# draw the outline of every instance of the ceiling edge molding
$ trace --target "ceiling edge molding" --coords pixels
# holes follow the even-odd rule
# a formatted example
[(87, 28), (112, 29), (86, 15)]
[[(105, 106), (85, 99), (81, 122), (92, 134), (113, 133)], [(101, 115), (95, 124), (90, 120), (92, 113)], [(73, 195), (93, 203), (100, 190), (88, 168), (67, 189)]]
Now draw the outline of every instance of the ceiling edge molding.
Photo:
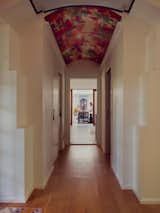
[(29, 0), (29, 2), (30, 2), (32, 7), (36, 14), (39, 14), (44, 12), (41, 10), (37, 10), (36, 6), (33, 2), (33, 0)]
[(132, 0), (132, 1), (128, 9), (129, 10), (125, 9), (123, 10), (110, 7), (98, 5), (95, 4), (95, 5), (84, 4), (80, 5), (73, 5), (75, 4), (71, 5), (68, 5), (64, 6), (51, 9), (47, 10), (39, 10), (37, 9), (35, 4), (34, 4), (33, 0), (29, 0), (32, 6), (32, 7), (36, 14), (45, 13), (53, 12), (54, 11), (61, 8), (61, 9), (71, 7), (80, 7), (84, 6), (103, 7), (107, 9), (112, 10), (116, 12), (123, 13), (130, 13), (132, 9), (135, 2), (135, 0)]
[(126, 10), (123, 12), (130, 13), (134, 5), (135, 1), (136, 0), (132, 0), (132, 1), (128, 10)]

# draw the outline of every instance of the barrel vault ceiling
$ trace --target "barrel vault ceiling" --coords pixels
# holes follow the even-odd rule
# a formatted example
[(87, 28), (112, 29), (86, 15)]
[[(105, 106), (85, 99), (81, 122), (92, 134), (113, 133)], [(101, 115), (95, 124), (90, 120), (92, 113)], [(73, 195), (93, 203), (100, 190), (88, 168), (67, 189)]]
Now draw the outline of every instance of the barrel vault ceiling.
[(92, 0), (92, 4), (90, 1), (76, 0), (73, 4), (73, 1), (68, 0), (32, 0), (31, 2), (34, 9), (36, 13), (47, 12), (45, 19), (50, 25), (59, 47), (61, 51), (63, 57), (66, 64), (69, 64), (77, 60), (85, 59), (93, 61), (96, 63), (101, 64), (108, 47), (114, 31), (118, 22), (121, 20), (120, 12), (129, 12), (134, 2), (135, 1), (129, 0)]
[(71, 7), (63, 9), (60, 9), (53, 13), (47, 16), (46, 19), (49, 22), (55, 36), (58, 44), (61, 51), (66, 64), (69, 64), (77, 60), (88, 59), (100, 64), (102, 61), (117, 23), (121, 17), (115, 13), (105, 8), (97, 7), (81, 6), (83, 7)]

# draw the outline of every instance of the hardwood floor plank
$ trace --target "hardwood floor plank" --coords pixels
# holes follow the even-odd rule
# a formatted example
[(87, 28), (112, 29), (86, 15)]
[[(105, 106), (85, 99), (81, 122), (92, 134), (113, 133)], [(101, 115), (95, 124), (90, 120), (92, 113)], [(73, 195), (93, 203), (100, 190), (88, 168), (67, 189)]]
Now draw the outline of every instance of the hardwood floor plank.
[[(132, 192), (133, 191), (122, 191), (110, 167), (106, 160), (105, 156), (97, 146), (72, 146), (63, 152), (62, 152), (58, 159), (56, 163), (55, 169), (45, 189), (46, 190), (35, 190), (29, 200), (25, 205), (31, 208), (43, 208), (45, 213), (160, 213), (160, 205), (140, 205), (138, 201)], [(12, 206), (14, 204), (7, 204)]]

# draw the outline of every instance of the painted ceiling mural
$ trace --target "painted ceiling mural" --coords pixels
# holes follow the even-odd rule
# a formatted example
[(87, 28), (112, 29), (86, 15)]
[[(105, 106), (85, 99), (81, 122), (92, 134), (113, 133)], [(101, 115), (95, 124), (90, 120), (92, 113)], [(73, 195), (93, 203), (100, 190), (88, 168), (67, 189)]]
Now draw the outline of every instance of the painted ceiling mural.
[(77, 7), (71, 7), (59, 9), (47, 16), (45, 19), (49, 22), (55, 36), (60, 49), (64, 58), (66, 64), (69, 64), (77, 60), (84, 59), (88, 59), (93, 61), (99, 64), (102, 62), (104, 56), (107, 49), (117, 23), (121, 20), (121, 16), (114, 12), (110, 10), (103, 7), (87, 6), (81, 6)]

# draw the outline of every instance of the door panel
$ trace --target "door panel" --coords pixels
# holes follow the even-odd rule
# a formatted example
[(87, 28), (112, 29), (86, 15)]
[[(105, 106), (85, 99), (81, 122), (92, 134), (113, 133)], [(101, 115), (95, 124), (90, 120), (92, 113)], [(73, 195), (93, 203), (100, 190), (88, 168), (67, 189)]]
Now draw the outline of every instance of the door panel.
[(60, 122), (59, 111), (60, 113), (59, 98), (59, 77), (58, 75), (54, 77), (53, 86), (53, 103), (54, 107), (53, 112), (53, 131), (54, 147), (55, 147), (54, 151), (56, 152), (55, 155), (56, 156), (58, 155), (59, 147), (60, 146), (59, 143), (59, 136)]
[(95, 122), (96, 118), (96, 89), (93, 89), (93, 125), (97, 124), (96, 123), (96, 120)]
[(63, 74), (59, 73), (59, 149), (60, 151), (63, 147), (62, 143), (63, 139), (63, 125), (62, 110), (63, 94), (63, 88), (62, 75)]
[(111, 123), (110, 107), (111, 101), (110, 102), (111, 96), (110, 94), (111, 90), (111, 70), (107, 71), (109, 72), (106, 72), (105, 78), (106, 90), (106, 152), (107, 158), (110, 158), (111, 150)]
[(71, 88), (70, 93), (70, 125), (74, 124), (73, 123), (73, 91)]

